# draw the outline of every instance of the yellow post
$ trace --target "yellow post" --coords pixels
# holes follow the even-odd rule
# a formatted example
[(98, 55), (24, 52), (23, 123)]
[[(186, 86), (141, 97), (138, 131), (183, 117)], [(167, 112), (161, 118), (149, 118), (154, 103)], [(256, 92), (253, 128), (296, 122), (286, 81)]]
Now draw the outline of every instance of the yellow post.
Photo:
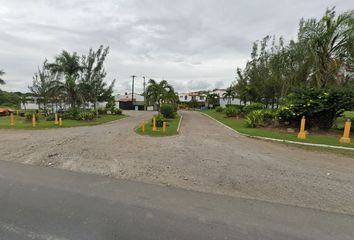
[(350, 137), (351, 121), (349, 120), (347, 120), (345, 124), (343, 136), (340, 139), (340, 143), (349, 144), (351, 143)]
[(141, 131), (144, 135), (145, 131), (145, 121), (142, 121), (141, 130)]
[(163, 122), (163, 133), (165, 133), (166, 129), (166, 122)]
[(32, 126), (33, 128), (36, 127), (36, 118), (34, 113), (32, 116)]
[(298, 138), (301, 139), (306, 139), (305, 128), (305, 124), (306, 120), (304, 116), (303, 116), (301, 120), (300, 133), (299, 131)]
[(17, 110), (16, 109), (17, 117), (19, 115), (19, 111)]
[(10, 115), (10, 126), (13, 127), (15, 125), (14, 120), (14, 116), (12, 112)]
[(58, 125), (59, 124), (58, 119), (58, 115), (59, 114), (55, 113), (55, 125)]
[(154, 115), (153, 120), (153, 129), (151, 130), (156, 131), (157, 131), (156, 124), (156, 118)]
[(61, 127), (63, 123), (62, 118), (61, 116), (59, 119), (59, 126)]

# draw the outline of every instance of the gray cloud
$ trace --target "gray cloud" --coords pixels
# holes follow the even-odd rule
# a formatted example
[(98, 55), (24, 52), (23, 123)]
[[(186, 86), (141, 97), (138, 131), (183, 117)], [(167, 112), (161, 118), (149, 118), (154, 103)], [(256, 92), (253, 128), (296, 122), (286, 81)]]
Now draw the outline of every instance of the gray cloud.
[[(319, 17), (323, 14), (326, 8), (336, 5), (339, 12), (353, 7), (352, 1), (338, 0), (323, 1), (319, 0), (308, 1), (304, 0), (265, 1), (261, 0), (250, 1), (232, 0), (110, 0), (102, 1), (68, 0), (57, 1), (43, 0), (0, 0), (0, 69), (5, 69), (7, 84), (3, 88), (7, 90), (16, 90), (27, 91), (27, 87), (31, 82), (33, 74), (46, 57), (50, 60), (63, 49), (84, 54), (91, 47), (95, 48), (102, 44), (110, 47), (111, 51), (106, 66), (109, 80), (117, 79), (116, 92), (123, 92), (130, 89), (130, 75), (146, 76), (150, 78), (170, 80), (179, 91), (198, 90), (206, 88), (227, 87), (234, 79), (236, 66), (243, 67), (249, 57), (252, 42), (269, 34), (283, 35), (287, 40), (295, 37), (300, 18)], [(137, 90), (142, 91), (142, 79), (140, 76), (137, 80)]]

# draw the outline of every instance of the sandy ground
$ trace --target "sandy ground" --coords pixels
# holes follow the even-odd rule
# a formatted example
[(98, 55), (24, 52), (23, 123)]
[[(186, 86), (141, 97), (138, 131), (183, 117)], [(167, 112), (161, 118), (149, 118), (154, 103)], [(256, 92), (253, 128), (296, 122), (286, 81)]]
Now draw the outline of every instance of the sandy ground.
[(354, 215), (354, 159), (333, 154), (313, 152), (280, 144), (251, 139), (237, 134), (197, 112), (182, 112), (183, 119), (180, 134), (172, 137), (154, 138), (135, 134), (134, 129), (142, 119), (148, 119), (154, 113), (136, 112), (126, 112), (130, 117), (103, 125), (67, 129), (33, 130), (0, 130), (0, 159), (64, 169), (105, 175), (120, 178), (202, 191), (263, 200), (350, 214)]

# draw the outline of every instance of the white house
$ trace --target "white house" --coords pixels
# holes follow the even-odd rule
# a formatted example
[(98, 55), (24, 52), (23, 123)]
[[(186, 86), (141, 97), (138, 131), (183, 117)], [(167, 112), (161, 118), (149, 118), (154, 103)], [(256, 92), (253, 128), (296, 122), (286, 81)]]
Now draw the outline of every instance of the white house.
[(181, 103), (185, 103), (189, 102), (193, 100), (197, 101), (199, 103), (205, 103), (206, 99), (206, 94), (197, 92), (191, 92), (187, 93), (180, 93), (178, 94), (178, 98)]
[[(21, 109), (32, 110), (39, 110), (39, 104), (42, 110), (43, 107), (43, 103), (41, 102), (42, 98), (40, 97), (26, 97), (26, 102), (23, 103), (22, 101), (21, 105)], [(53, 103), (49, 102), (46, 104), (47, 108), (47, 109), (52, 110), (55, 112), (62, 109), (69, 109), (70, 107), (70, 105), (65, 103)], [(107, 102), (97, 102), (97, 108), (105, 108)], [(87, 102), (85, 107), (88, 108), (93, 109), (94, 107), (94, 103), (89, 102), (88, 104)]]
[[(215, 89), (211, 91), (210, 92), (210, 93), (214, 93), (218, 95), (219, 97), (219, 103), (221, 107), (225, 107), (228, 103), (228, 99), (224, 99), (224, 97), (223, 96), (226, 91), (226, 89)], [(244, 104), (239, 98), (233, 98), (235, 99), (231, 99), (231, 105), (239, 105)], [(247, 105), (250, 103), (248, 102), (246, 104)]]

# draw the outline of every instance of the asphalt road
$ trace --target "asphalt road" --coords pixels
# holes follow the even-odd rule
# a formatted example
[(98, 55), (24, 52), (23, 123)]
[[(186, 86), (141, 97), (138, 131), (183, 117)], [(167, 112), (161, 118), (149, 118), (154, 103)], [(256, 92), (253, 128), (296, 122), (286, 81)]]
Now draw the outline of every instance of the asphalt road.
[(265, 202), (197, 192), (115, 179), (106, 177), (70, 172), (51, 168), (37, 167), (0, 161), (0, 239), (8, 240), (17, 239), (61, 240), (72, 239), (101, 239), (161, 239), (165, 240), (172, 239), (243, 239), (284, 239), (288, 240), (295, 239), (354, 239), (354, 216), (340, 214)]

